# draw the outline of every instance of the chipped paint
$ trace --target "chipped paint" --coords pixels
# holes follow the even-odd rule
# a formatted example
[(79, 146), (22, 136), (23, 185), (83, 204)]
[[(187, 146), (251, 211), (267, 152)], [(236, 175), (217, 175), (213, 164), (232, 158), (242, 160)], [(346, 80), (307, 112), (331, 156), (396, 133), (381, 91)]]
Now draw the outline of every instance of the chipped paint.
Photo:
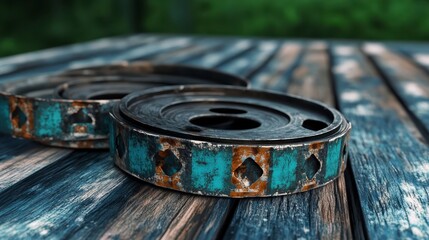
[(298, 149), (292, 148), (287, 151), (278, 151), (272, 150), (272, 157), (271, 162), (272, 166), (270, 170), (271, 171), (271, 175), (270, 190), (277, 192), (283, 190), (294, 190), (292, 189), (295, 185), (297, 180), (297, 175), (296, 177), (297, 171), (298, 161)]
[(328, 147), (326, 161), (326, 165), (325, 178), (326, 180), (334, 178), (339, 174), (337, 173), (341, 170), (342, 154), (343, 145), (342, 143), (342, 139), (338, 139), (336, 140), (328, 143)]
[[(233, 152), (231, 174), (231, 182), (235, 185), (235, 189), (231, 190), (230, 196), (235, 197), (257, 196), (261, 196), (265, 195), (267, 184), (269, 170), (270, 160), (270, 149), (261, 147), (250, 147), (241, 146), (233, 148)], [(249, 178), (252, 170), (243, 165), (246, 160), (256, 162), (256, 167), (262, 170), (262, 174), (258, 178), (256, 181), (252, 182)]]
[(231, 165), (231, 161), (228, 160), (232, 158), (232, 151), (230, 147), (220, 148), (210, 151), (208, 151), (208, 143), (204, 144), (200, 144), (193, 147), (192, 152), (192, 163), (191, 178), (193, 185), (193, 189), (204, 189), (208, 192), (213, 193), (221, 192), (225, 189), (231, 188), (230, 184), (231, 172), (230, 173)]
[[(120, 121), (112, 114), (115, 136), (111, 136), (111, 153), (116, 165), (125, 171), (139, 178), (158, 186), (196, 194), (238, 198), (276, 196), (305, 191), (322, 186), (332, 181), (340, 175), (345, 169), (344, 160), (342, 156), (343, 143), (351, 126), (346, 125), (339, 135), (332, 139), (333, 143), (329, 143), (315, 142), (290, 146), (236, 146), (225, 144), (158, 136), (132, 128)], [(315, 172), (310, 180), (305, 173), (311, 165), (303, 164), (313, 154), (319, 163)], [(123, 136), (127, 139), (124, 143), (128, 152), (122, 155), (125, 159), (118, 159), (116, 142), (118, 138)], [(172, 157), (181, 163), (179, 168), (176, 163), (169, 167), (166, 159)]]

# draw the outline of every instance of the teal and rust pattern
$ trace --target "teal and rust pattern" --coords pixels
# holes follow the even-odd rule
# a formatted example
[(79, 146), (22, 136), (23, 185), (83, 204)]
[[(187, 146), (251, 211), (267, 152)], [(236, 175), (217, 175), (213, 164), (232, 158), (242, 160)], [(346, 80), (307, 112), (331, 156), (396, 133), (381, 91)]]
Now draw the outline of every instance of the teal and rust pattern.
[(197, 194), (237, 198), (248, 197), (258, 197), (282, 195), (305, 191), (322, 186), (334, 180), (345, 170), (347, 157), (347, 143), (351, 127), (350, 123), (345, 123), (341, 133), (325, 142), (310, 142), (296, 145), (276, 146), (254, 146), (219, 144), (156, 135), (131, 127), (113, 116), (111, 128), (110, 142), (111, 146), (110, 150), (116, 165), (127, 172), (143, 180), (162, 187)]
[(33, 140), (49, 145), (56, 146), (74, 148), (104, 148), (108, 147), (107, 134), (108, 136), (108, 113), (113, 103), (110, 101), (91, 101), (91, 102), (56, 99), (26, 97), (13, 95), (5, 92), (0, 92), (0, 132), (11, 135), (15, 137)]
[(97, 149), (108, 148), (109, 120), (109, 112), (111, 108), (120, 98), (137, 89), (144, 89), (156, 86), (197, 83), (204, 83), (247, 86), (247, 80), (228, 74), (206, 69), (174, 65), (154, 65), (148, 62), (122, 63), (70, 70), (54, 76), (26, 79), (6, 84), (0, 86), (0, 133), (10, 134), (15, 137), (33, 140), (49, 145), (72, 148)]

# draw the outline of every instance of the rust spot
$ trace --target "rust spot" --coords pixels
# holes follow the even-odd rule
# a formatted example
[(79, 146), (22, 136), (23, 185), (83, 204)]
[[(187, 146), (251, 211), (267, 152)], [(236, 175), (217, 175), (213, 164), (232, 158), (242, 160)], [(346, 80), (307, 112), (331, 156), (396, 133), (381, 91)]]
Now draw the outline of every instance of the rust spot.
[(94, 146), (94, 142), (92, 141), (76, 141), (75, 143), (77, 146), (77, 148), (84, 149), (92, 149)]
[(71, 106), (77, 109), (87, 108), (91, 107), (90, 106), (88, 106), (92, 104), (84, 101), (74, 100), (71, 104)]
[(319, 150), (323, 148), (324, 147), (324, 143), (322, 142), (317, 142), (310, 144), (310, 145), (309, 149), (312, 150)]
[(77, 133), (87, 133), (88, 130), (86, 126), (74, 126), (74, 132)]
[(172, 147), (177, 147), (181, 144), (178, 140), (171, 138), (164, 137), (160, 137), (160, 139), (159, 140), (161, 144), (167, 144), (171, 146)]
[(178, 173), (182, 167), (182, 165), (172, 151), (168, 149), (163, 151), (162, 150), (158, 152), (157, 156), (155, 157), (156, 161), (156, 166), (160, 166), (164, 173), (165, 174), (171, 177), (172, 176)]
[(28, 99), (23, 98), (14, 96), (10, 96), (9, 101), (9, 107), (11, 110), (11, 117), (10, 115), (13, 130), (13, 134), (18, 137), (22, 137), (28, 139), (32, 139), (32, 133), (34, 129), (34, 121), (33, 106), (32, 102)]
[(182, 172), (180, 171), (183, 167), (183, 162), (179, 159), (181, 158), (180, 154), (179, 149), (184, 148), (180, 141), (170, 138), (164, 138), (159, 139), (162, 148), (153, 158), (156, 163), (155, 174), (155, 183), (160, 186), (173, 189), (180, 190), (181, 188), (181, 176)]
[(317, 184), (315, 179), (313, 179), (308, 181), (307, 181), (301, 189), (303, 191), (307, 191), (316, 187), (317, 187)]
[(236, 188), (230, 192), (230, 196), (237, 197), (247, 197), (264, 195), (267, 186), (270, 158), (270, 148), (250, 147), (243, 146), (241, 147), (235, 147), (233, 150), (231, 181)]

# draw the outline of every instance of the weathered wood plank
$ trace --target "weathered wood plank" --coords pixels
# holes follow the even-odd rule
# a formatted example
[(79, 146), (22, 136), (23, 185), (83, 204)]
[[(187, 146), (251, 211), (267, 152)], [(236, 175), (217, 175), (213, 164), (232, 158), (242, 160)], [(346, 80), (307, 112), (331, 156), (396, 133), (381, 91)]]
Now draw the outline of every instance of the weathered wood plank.
[[(159, 237), (164, 239), (177, 238), (185, 238), (190, 237), (204, 239), (208, 239), (216, 237), (223, 226), (223, 222), (233, 204), (233, 200), (227, 199), (212, 198), (179, 194), (176, 193), (167, 195), (163, 198), (168, 199), (181, 209), (174, 213), (175, 218), (168, 226), (164, 228), (165, 233), (156, 232), (151, 236), (155, 238)], [(200, 59), (210, 59), (214, 54), (218, 60), (220, 65), (222, 60), (234, 62), (235, 59), (231, 60), (230, 51), (224, 51), (222, 56), (217, 52), (210, 52), (194, 60), (197, 62), (204, 62)], [(141, 230), (136, 230), (140, 227), (135, 227), (132, 233), (124, 231), (122, 227), (108, 229), (105, 234), (119, 236), (123, 238), (133, 237), (137, 235), (131, 236), (127, 234), (142, 234)], [(116, 218), (114, 226), (121, 226), (133, 223), (126, 219)], [(255, 58), (256, 64), (251, 65), (248, 69), (255, 68), (264, 63), (265, 58)], [(159, 217), (165, 217), (166, 213), (157, 214), (161, 216), (153, 216), (152, 220), (160, 221)], [(232, 68), (231, 73), (239, 74), (242, 68)], [(186, 202), (178, 202), (177, 196), (185, 198)], [(138, 199), (135, 204), (141, 205), (142, 199)], [(146, 201), (154, 197), (146, 195)], [(143, 222), (146, 220), (142, 219), (138, 222)], [(133, 204), (127, 204), (128, 207)], [(121, 221), (127, 221), (126, 223)]]
[(145, 44), (141, 46), (128, 48), (117, 52), (95, 55), (86, 59), (67, 62), (52, 65), (42, 66), (13, 74), (14, 75), (0, 76), (0, 81), (5, 82), (30, 77), (47, 75), (68, 69), (109, 64), (126, 60), (131, 61), (147, 59), (153, 57), (157, 54), (182, 48), (190, 46), (192, 39), (183, 37), (179, 38), (171, 37), (173, 38), (167, 38), (155, 44)]
[(337, 46), (332, 53), (333, 59), (333, 73), (338, 94), (338, 101), (340, 108), (353, 125), (353, 129), (349, 148), (350, 156), (350, 165), (353, 172), (358, 193), (358, 199), (362, 207), (364, 226), (370, 238), (381, 239), (429, 238), (429, 195), (427, 188), (429, 181), (428, 161), (429, 157), (428, 147), (420, 142), (409, 129), (414, 127), (401, 105), (376, 74), (358, 49), (350, 46)]
[(193, 238), (204, 239), (212, 239), (221, 234), (221, 226), (223, 226), (226, 218), (232, 207), (232, 199), (205, 198), (196, 196), (191, 200), (181, 210), (170, 225), (167, 230), (162, 236), (162, 239), (189, 239)]
[(87, 58), (93, 55), (110, 53), (114, 53), (125, 49), (155, 41), (160, 39), (159, 37), (142, 35), (134, 35), (136, 36), (109, 38), (101, 39), (85, 43), (75, 44), (63, 47), (59, 47), (55, 48), (17, 55), (0, 59), (0, 75), (4, 75), (11, 74), (28, 69), (40, 67), (79, 59)]
[(216, 67), (221, 71), (242, 76), (246, 77), (250, 76), (259, 70), (259, 68), (264, 66), (270, 59), (274, 54), (278, 46), (278, 43), (273, 41), (261, 41), (256, 44), (255, 48), (254, 48), (235, 58)]
[(169, 64), (179, 63), (183, 64), (199, 57), (208, 52), (215, 51), (224, 47), (224, 44), (219, 43), (219, 41), (207, 40), (199, 40), (196, 44), (186, 48), (168, 52), (159, 55), (150, 60), (156, 63)]
[(382, 73), (382, 77), (384, 77), (403, 103), (415, 121), (421, 129), (428, 140), (429, 140), (429, 76), (423, 71), (409, 60), (395, 52), (380, 44), (366, 44), (363, 48), (365, 52), (371, 56), (377, 67)]
[[(347, 201), (344, 178), (342, 177), (334, 182), (322, 188), (303, 193), (280, 197), (261, 199), (248, 199), (240, 201), (225, 238), (240, 239), (264, 239), (271, 238), (275, 239), (294, 238), (308, 238), (341, 239), (351, 237), (351, 228), (349, 220)], [(293, 69), (293, 75), (287, 92), (315, 99), (333, 105), (334, 99), (329, 76), (328, 56), (324, 43), (311, 44), (305, 52), (301, 62), (296, 69)], [(276, 76), (285, 76), (283, 72), (291, 71), (293, 59), (290, 59), (289, 50), (295, 50), (292, 54), (296, 57), (301, 46), (285, 44), (275, 59), (279, 61), (283, 60), (286, 62), (274, 64), (281, 68), (271, 68)], [(265, 81), (269, 81), (273, 78), (267, 77)], [(259, 82), (260, 78), (252, 79)], [(275, 85), (284, 85), (277, 82)], [(267, 84), (263, 82), (263, 86)]]
[[(72, 153), (73, 150), (57, 148), (51, 148), (40, 144), (34, 143), (30, 141), (14, 139), (8, 136), (0, 135), (0, 191), (27, 177), (46, 166), (62, 159)], [(150, 50), (151, 56), (157, 56), (155, 50)], [(73, 60), (72, 62), (69, 64), (73, 64)], [(68, 66), (66, 64), (62, 66)]]
[[(73, 150), (57, 148), (49, 148), (43, 145), (23, 140), (14, 139), (10, 137), (1, 135), (0, 140), (0, 191), (5, 188), (9, 187), (13, 184), (36, 172), (40, 169), (66, 156), (72, 152)], [(157, 51), (151, 50), (148, 53), (157, 55)], [(14, 75), (9, 75), (4, 78), (12, 78), (17, 77)], [(38, 72), (43, 72), (43, 68), (39, 68)], [(64, 66), (75, 63), (73, 62), (62, 65)], [(37, 59), (36, 55), (31, 57)], [(151, 47), (156, 50), (157, 48)], [(146, 54), (147, 52), (142, 51)]]
[(412, 55), (413, 59), (428, 72), (429, 72), (429, 51), (426, 53), (416, 53)]
[[(158, 238), (171, 236), (177, 234), (184, 236), (192, 233), (202, 238), (213, 238), (218, 234), (229, 211), (231, 201), (227, 199), (206, 198), (177, 193), (150, 186), (119, 172), (104, 153), (98, 152), (101, 158), (95, 158), (90, 154), (82, 157), (81, 161), (90, 161), (88, 165), (73, 162), (79, 153), (77, 152), (50, 164), (23, 180), (4, 191), (4, 195), (0, 195), (0, 203), (9, 209), (3, 219), (17, 219), (6, 224), (0, 224), (0, 229), (15, 229), (7, 235), (11, 237), (22, 236), (18, 233), (23, 230), (28, 232), (28, 237), (37, 238), (48, 237), (59, 238), (72, 236), (86, 238), (116, 236), (127, 238), (144, 234)], [(59, 184), (52, 185), (47, 183), (43, 191), (35, 192), (29, 205), (25, 205), (24, 199), (29, 196), (26, 191), (20, 194), (14, 192), (16, 198), (12, 199), (8, 197), (9, 192), (24, 188), (31, 189), (44, 183), (48, 179)], [(87, 206), (83, 203), (77, 201), (69, 202), (70, 192), (78, 200), (85, 194), (85, 199), (97, 198), (101, 200), (97, 203), (92, 203)], [(40, 199), (50, 199), (48, 204), (43, 209), (44, 214), (33, 201), (40, 201)], [(53, 192), (61, 192), (61, 188), (68, 192), (61, 197), (53, 196)], [(39, 222), (46, 220), (45, 215), (54, 216), (49, 224)], [(69, 209), (80, 209), (79, 216), (71, 214)], [(24, 215), (22, 210), (35, 212), (25, 218), (20, 218)], [(84, 186), (91, 186), (88, 191), (78, 192)], [(67, 224), (60, 233), (58, 224)], [(73, 184), (71, 188), (59, 187), (65, 184)], [(55, 206), (59, 204), (64, 211), (59, 211)], [(72, 170), (77, 173), (72, 176), (67, 175)], [(65, 207), (62, 202), (68, 202), (71, 206)], [(105, 176), (101, 184), (100, 176)], [(17, 208), (19, 202), (24, 206)], [(54, 209), (50, 211), (45, 209), (49, 207)], [(28, 225), (33, 226), (34, 229), (29, 229)], [(61, 174), (52, 174), (57, 171)], [(152, 211), (156, 205), (156, 211)], [(130, 227), (124, 229), (124, 225)], [(229, 59), (224, 57), (220, 59)]]
[(0, 136), (0, 192), (5, 189), (22, 180), (44, 167), (69, 155), (73, 151), (68, 149), (51, 148), (35, 143), (31, 143), (25, 140), (14, 139), (7, 136)]
[(222, 64), (226, 64), (228, 60), (231, 60), (240, 56), (251, 50), (253, 47), (252, 41), (248, 40), (239, 40), (239, 41), (228, 44), (222, 49), (218, 51), (211, 52), (202, 57), (203, 58), (194, 59), (184, 62), (186, 64), (202, 67), (209, 68), (213, 68), (217, 67)]
[[(64, 238), (76, 228), (81, 227), (87, 214), (111, 194), (115, 187), (123, 183), (126, 177), (113, 167), (105, 168), (112, 165), (107, 158), (107, 154), (99, 152), (86, 152), (82, 151), (54, 163), (32, 175), (0, 193), (0, 203), (2, 207), (0, 214), (0, 230), (3, 238), (26, 238), (39, 239), (48, 237), (55, 238)], [(88, 173), (87, 168), (93, 169)]]
[(267, 70), (261, 71), (252, 78), (252, 87), (257, 88), (266, 89), (285, 92), (293, 71), (293, 70), (300, 60), (300, 56), (302, 52), (302, 45), (297, 43), (284, 43), (280, 48), (274, 59), (266, 65)]

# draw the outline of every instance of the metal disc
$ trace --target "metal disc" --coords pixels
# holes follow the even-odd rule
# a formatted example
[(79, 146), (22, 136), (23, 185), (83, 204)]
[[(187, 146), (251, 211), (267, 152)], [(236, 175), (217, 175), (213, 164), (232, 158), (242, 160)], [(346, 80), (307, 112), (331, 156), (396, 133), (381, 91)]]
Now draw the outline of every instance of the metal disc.
[(215, 84), (224, 85), (247, 86), (247, 81), (238, 77), (229, 74), (207, 69), (195, 68), (195, 67), (176, 65), (155, 65), (145, 62), (125, 66), (119, 65), (87, 68), (79, 70), (71, 70), (58, 76), (62, 78), (74, 78), (74, 80), (60, 85), (56, 90), (56, 96), (65, 99), (88, 100), (118, 100), (132, 92), (149, 88), (164, 86), (179, 85), (184, 85)]
[(280, 195), (303, 191), (323, 185), (333, 180), (344, 170), (346, 158), (346, 140), (351, 126), (339, 112), (320, 103), (288, 95), (271, 92), (224, 86), (183, 86), (156, 88), (133, 93), (125, 97), (112, 111), (111, 151), (117, 165), (127, 172), (155, 185), (198, 194), (234, 197), (248, 197)]
[(155, 87), (181, 84), (228, 84), (240, 86), (247, 86), (247, 82), (239, 77), (210, 70), (174, 65), (154, 65), (144, 62), (129, 64), (121, 64), (79, 69), (67, 71), (59, 75), (21, 80), (0, 86), (0, 118), (7, 120), (0, 124), (0, 133), (6, 133), (18, 137), (35, 140), (49, 145), (76, 148), (108, 148), (108, 129), (109, 119), (108, 114), (112, 106), (124, 96), (134, 91)]

